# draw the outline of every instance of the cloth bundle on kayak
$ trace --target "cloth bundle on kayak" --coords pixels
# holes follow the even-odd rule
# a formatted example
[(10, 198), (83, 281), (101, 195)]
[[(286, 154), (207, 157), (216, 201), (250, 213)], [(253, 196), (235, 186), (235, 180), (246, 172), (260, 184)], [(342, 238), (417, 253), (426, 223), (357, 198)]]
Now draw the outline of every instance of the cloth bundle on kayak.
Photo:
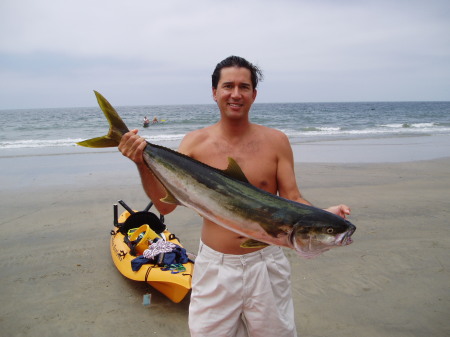
[(165, 253), (172, 252), (176, 245), (173, 243), (162, 240), (155, 240), (142, 254), (145, 258), (149, 259), (153, 259), (158, 255), (162, 253)]
[(131, 261), (133, 271), (138, 271), (142, 265), (152, 263), (161, 266), (175, 264), (183, 264), (188, 262), (188, 257), (185, 249), (182, 247), (173, 243), (165, 241), (161, 239), (156, 239), (143, 253), (143, 255), (137, 257)]

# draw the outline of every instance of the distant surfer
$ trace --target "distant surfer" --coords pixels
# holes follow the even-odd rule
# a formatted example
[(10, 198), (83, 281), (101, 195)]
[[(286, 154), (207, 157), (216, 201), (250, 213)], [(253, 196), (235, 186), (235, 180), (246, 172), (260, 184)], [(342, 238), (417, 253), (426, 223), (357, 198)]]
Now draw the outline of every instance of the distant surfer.
[(159, 122), (156, 116), (155, 116), (152, 121), (152, 124), (158, 123)]
[(148, 127), (150, 123), (150, 120), (146, 117), (148, 116), (145, 116), (143, 121), (143, 125), (144, 127)]

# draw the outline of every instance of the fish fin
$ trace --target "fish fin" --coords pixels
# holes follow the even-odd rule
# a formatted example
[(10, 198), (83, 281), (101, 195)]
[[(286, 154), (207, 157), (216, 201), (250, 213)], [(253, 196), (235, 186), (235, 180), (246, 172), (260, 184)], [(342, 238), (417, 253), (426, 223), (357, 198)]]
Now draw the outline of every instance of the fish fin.
[(116, 141), (112, 139), (107, 136), (101, 136), (103, 137), (98, 137), (83, 141), (77, 143), (78, 145), (88, 147), (102, 148), (105, 147), (114, 147), (118, 145)]
[(247, 178), (238, 164), (233, 158), (229, 157), (228, 158), (228, 166), (226, 170), (222, 171), (225, 174), (240, 181), (244, 182), (249, 183), (248, 179)]
[(166, 190), (166, 194), (167, 193), (165, 197), (160, 199), (160, 201), (164, 202), (164, 203), (180, 205), (180, 203), (173, 194)]
[(245, 241), (240, 245), (243, 248), (261, 248), (269, 246), (269, 244), (257, 240), (251, 239), (249, 239)]
[(98, 137), (79, 142), (78, 141), (77, 145), (88, 147), (93, 147), (97, 148), (102, 147), (115, 147), (119, 145), (122, 136), (129, 131), (127, 127), (120, 117), (116, 111), (111, 105), (101, 94), (96, 91), (94, 91), (99, 105), (109, 123), (110, 127), (108, 134), (102, 137)]

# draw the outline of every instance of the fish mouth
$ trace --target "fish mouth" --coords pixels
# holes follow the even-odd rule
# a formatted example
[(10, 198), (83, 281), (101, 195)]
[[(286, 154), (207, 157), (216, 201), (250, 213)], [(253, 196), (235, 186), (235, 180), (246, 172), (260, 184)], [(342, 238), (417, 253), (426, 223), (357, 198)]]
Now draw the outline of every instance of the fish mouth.
[(346, 232), (342, 233), (344, 234), (336, 240), (336, 244), (340, 246), (345, 246), (351, 244), (353, 241), (352, 236), (356, 229), (356, 228), (354, 225), (347, 221), (349, 228)]
[(337, 245), (341, 246), (345, 246), (350, 244), (354, 241), (353, 240), (351, 237), (352, 233), (348, 232), (347, 232), (343, 235), (342, 239), (337, 242)]

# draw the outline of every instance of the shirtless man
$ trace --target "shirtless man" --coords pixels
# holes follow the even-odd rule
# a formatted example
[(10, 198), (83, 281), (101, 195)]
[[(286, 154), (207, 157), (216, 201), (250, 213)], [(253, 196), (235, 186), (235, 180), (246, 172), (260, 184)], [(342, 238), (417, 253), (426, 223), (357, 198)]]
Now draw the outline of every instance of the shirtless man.
[[(199, 253), (196, 261), (190, 307), (189, 324), (192, 336), (246, 336), (248, 331), (253, 336), (296, 336), (292, 298), (290, 292), (290, 266), (281, 249), (275, 246), (248, 249), (240, 246), (247, 238), (226, 229), (204, 218)], [(225, 170), (228, 156), (234, 158), (242, 169), (250, 183), (259, 188), (288, 199), (310, 205), (302, 196), (297, 186), (294, 170), (293, 153), (287, 136), (280, 131), (252, 123), (249, 118), (249, 111), (257, 95), (256, 87), (262, 74), (258, 68), (240, 57), (231, 56), (219, 63), (212, 76), (212, 94), (220, 110), (221, 118), (216, 124), (188, 133), (181, 142), (178, 151), (210, 166)], [(146, 192), (162, 215), (170, 213), (176, 206), (159, 201), (166, 195), (164, 189), (144, 163), (142, 153), (146, 144), (145, 140), (137, 135), (137, 129), (124, 135), (119, 146), (121, 152), (136, 163)], [(344, 217), (351, 212), (346, 205), (337, 205), (326, 210)]]

